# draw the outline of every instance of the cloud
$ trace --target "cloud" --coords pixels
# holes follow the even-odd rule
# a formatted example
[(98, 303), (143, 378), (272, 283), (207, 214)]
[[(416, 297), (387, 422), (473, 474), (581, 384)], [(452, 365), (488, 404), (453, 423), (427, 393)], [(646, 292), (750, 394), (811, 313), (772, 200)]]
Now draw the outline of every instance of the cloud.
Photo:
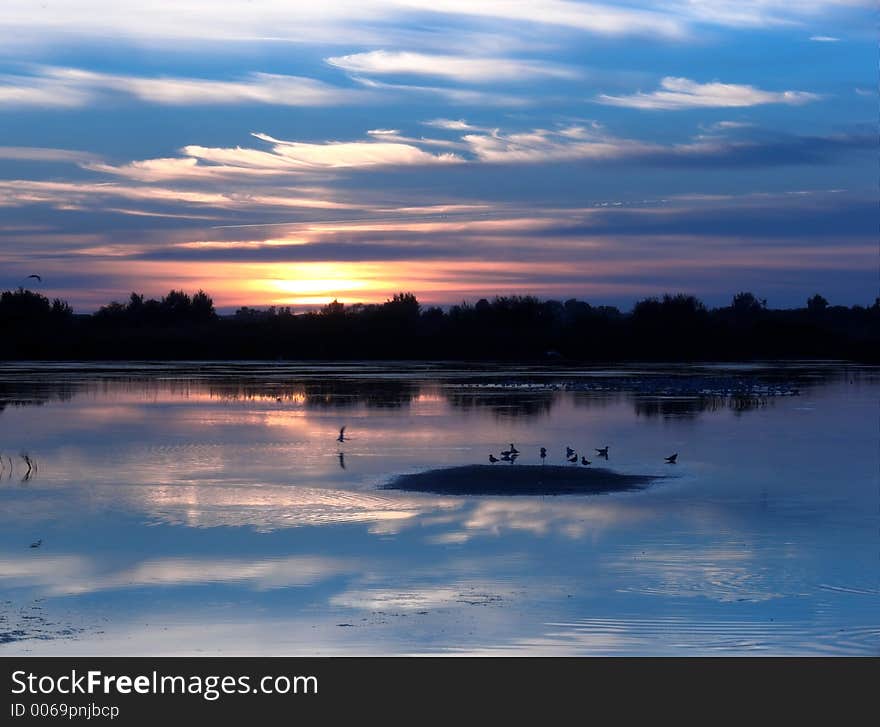
[(511, 107), (528, 105), (534, 101), (522, 96), (485, 91), (452, 87), (445, 87), (390, 83), (382, 82), (361, 76), (352, 76), (352, 80), (370, 89), (381, 90), (393, 93), (416, 93), (439, 97), (450, 103), (481, 106), (506, 106)]
[(474, 126), (461, 119), (456, 120), (441, 118), (421, 122), (425, 125), (450, 130), (479, 130), (479, 127)]
[(0, 30), (16, 43), (45, 44), (58, 37), (113, 37), (155, 42), (188, 40), (198, 42), (225, 41), (252, 42), (257, 41), (325, 44), (374, 45), (398, 36), (431, 39), (432, 32), (406, 31), (414, 16), (436, 24), (438, 16), (461, 22), (469, 19), (502, 21), (531, 27), (535, 25), (562, 27), (582, 32), (611, 37), (642, 36), (681, 38), (686, 34), (686, 21), (681, 12), (662, 12), (649, 7), (616, 7), (610, 4), (573, 2), (569, 0), (485, 0), (477, 3), (466, 0), (338, 0), (306, 6), (286, 0), (259, 0), (219, 3), (208, 0), (154, 0), (148, 6), (135, 0), (73, 0), (53, 6), (50, 13), (28, 0), (5, 0), (0, 15)]
[(481, 83), (496, 81), (517, 81), (525, 79), (546, 78), (575, 79), (580, 75), (576, 70), (542, 61), (429, 54), (413, 52), (394, 52), (379, 50), (370, 52), (327, 58), (329, 64), (352, 73), (372, 75), (401, 74), (435, 76), (464, 82)]
[(839, 42), (841, 38), (830, 36), (818, 35), (814, 35), (809, 38), (810, 41), (818, 42), (831, 43)]
[[(173, 179), (227, 179), (233, 177), (263, 178), (280, 175), (294, 175), (338, 169), (445, 164), (459, 163), (464, 160), (451, 152), (435, 154), (426, 151), (388, 129), (378, 129), (367, 133), (371, 138), (363, 141), (310, 143), (280, 140), (263, 133), (252, 133), (253, 137), (273, 145), (270, 151), (240, 147), (208, 147), (197, 145), (187, 145), (181, 151), (184, 156), (141, 160), (121, 165), (94, 162), (82, 165), (89, 170), (145, 182), (154, 182)], [(448, 145), (444, 140), (423, 140), (425, 144)]]
[(6, 108), (13, 107), (72, 108), (86, 105), (93, 96), (87, 89), (60, 84), (56, 80), (30, 76), (0, 75), (0, 104)]
[(87, 152), (52, 148), (0, 146), (0, 159), (20, 161), (87, 163), (95, 159), (95, 155)]
[(254, 137), (274, 144), (273, 154), (294, 168), (311, 169), (322, 169), (385, 166), (401, 166), (435, 164), (448, 164), (462, 162), (461, 158), (451, 153), (433, 154), (426, 152), (411, 144), (382, 141), (331, 142), (317, 143), (310, 143), (280, 140), (261, 133), (254, 133)]
[(362, 89), (339, 88), (310, 78), (263, 73), (251, 73), (238, 80), (222, 80), (176, 77), (149, 77), (95, 72), (76, 68), (39, 67), (34, 75), (0, 76), (0, 102), (16, 106), (48, 106), (71, 107), (84, 106), (109, 93), (132, 97), (141, 101), (163, 105), (206, 105), (265, 104), (283, 106), (330, 106), (361, 102), (369, 97)]
[(775, 92), (762, 90), (749, 85), (727, 84), (716, 82), (702, 84), (686, 78), (666, 77), (661, 80), (660, 90), (649, 93), (640, 92), (626, 96), (614, 96), (603, 94), (597, 97), (597, 101), (602, 104), (641, 109), (660, 110), (674, 110), (698, 108), (746, 107), (766, 104), (776, 104), (799, 105), (820, 99), (817, 94), (799, 91), (789, 91)]

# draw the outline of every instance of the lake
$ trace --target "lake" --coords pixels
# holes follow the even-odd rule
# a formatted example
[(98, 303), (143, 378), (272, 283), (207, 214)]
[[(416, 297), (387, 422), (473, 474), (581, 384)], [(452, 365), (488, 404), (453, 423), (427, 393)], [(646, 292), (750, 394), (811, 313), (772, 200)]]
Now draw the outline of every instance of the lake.
[[(880, 506), (878, 444), (880, 369), (840, 364), (579, 367), (400, 364), (185, 363), (0, 364), (0, 654), (244, 654), (248, 655), (435, 654), (583, 655), (880, 654)], [(515, 463), (499, 462), (492, 467), (540, 466), (539, 447), (547, 448), (547, 465), (565, 465), (565, 446), (618, 473), (661, 477), (638, 491), (578, 495), (443, 495), (384, 489), (393, 477), (438, 468), (487, 463), (512, 443), (521, 453)], [(607, 444), (608, 461), (594, 455)]]

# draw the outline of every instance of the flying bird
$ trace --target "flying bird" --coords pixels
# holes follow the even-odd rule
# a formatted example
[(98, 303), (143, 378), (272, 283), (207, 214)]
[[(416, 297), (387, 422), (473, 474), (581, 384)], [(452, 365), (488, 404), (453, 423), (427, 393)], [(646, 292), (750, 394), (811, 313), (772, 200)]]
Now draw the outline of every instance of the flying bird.
[(25, 279), (31, 279), (31, 278), (35, 279), (39, 282), (42, 282), (42, 279), (40, 275), (36, 274), (30, 274), (32, 275), (28, 275)]
[(496, 463), (501, 460), (497, 459), (493, 454), (489, 454), (489, 462), (492, 464)]
[(665, 457), (665, 462), (671, 464), (675, 464), (677, 459), (678, 453), (675, 453), (667, 457)]
[(587, 466), (591, 464), (591, 461), (589, 460), (584, 456), (582, 456), (581, 459), (581, 464)]
[(610, 447), (606, 446), (603, 448), (596, 448), (596, 451), (600, 457), (608, 458), (608, 452), (609, 448)]
[(42, 539), (38, 539), (38, 540), (30, 544), (29, 548), (38, 548), (40, 547), (42, 543)]
[(339, 434), (336, 441), (339, 442), (344, 442), (345, 438), (344, 434), (345, 432), (346, 426), (342, 426), (340, 429)]

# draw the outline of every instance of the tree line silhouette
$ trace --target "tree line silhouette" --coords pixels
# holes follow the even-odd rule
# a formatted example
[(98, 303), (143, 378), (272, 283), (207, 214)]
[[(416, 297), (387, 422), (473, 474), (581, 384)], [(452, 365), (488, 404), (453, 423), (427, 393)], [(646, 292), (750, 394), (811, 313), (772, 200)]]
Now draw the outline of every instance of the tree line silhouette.
[(627, 313), (611, 306), (595, 306), (580, 300), (540, 300), (531, 296), (506, 296), (443, 308), (422, 306), (412, 293), (400, 293), (381, 304), (345, 304), (335, 301), (318, 310), (298, 313), (286, 307), (240, 308), (232, 315), (218, 316), (211, 297), (202, 290), (192, 295), (176, 289), (156, 301), (133, 292), (126, 303), (112, 302), (92, 314), (75, 314), (67, 302), (21, 288), (0, 293), (0, 330), (4, 332), (3, 359), (307, 359), (360, 359), (646, 361), (672, 361), (827, 358), (877, 362), (880, 357), (880, 297), (871, 306), (832, 306), (820, 295), (813, 295), (802, 308), (774, 309), (748, 291), (735, 295), (729, 305), (710, 309), (694, 296), (681, 294), (642, 299)]

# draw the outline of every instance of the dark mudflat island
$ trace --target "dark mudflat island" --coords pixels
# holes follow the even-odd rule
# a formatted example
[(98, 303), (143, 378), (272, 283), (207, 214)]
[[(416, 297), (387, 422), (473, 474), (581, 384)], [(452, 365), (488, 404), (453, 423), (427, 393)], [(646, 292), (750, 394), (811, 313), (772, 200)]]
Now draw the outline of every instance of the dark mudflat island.
[(468, 465), (436, 469), (418, 473), (400, 475), (382, 488), (407, 491), (449, 495), (545, 495), (598, 494), (642, 489), (662, 476), (628, 475), (601, 468), (589, 468), (562, 466), (524, 465), (505, 466), (490, 465)]

